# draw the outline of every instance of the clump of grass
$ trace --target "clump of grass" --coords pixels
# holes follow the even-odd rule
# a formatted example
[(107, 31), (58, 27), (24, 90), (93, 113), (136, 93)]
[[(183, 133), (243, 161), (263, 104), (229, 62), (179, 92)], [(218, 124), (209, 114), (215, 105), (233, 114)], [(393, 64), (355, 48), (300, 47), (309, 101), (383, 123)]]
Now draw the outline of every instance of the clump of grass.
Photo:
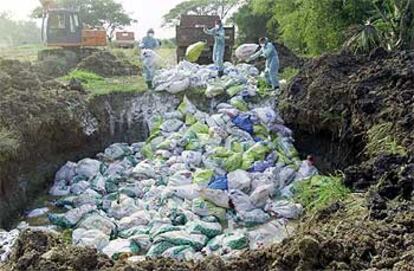
[(72, 232), (74, 232), (70, 229), (65, 229), (62, 233), (62, 235), (61, 236), (64, 243), (69, 245), (72, 244)]
[(389, 122), (385, 123), (379, 124), (373, 126), (372, 128), (368, 130), (367, 135), (367, 144), (365, 150), (365, 152), (368, 156), (373, 157), (382, 154), (402, 155), (403, 156), (407, 154), (407, 151), (393, 135), (394, 133), (393, 128), (393, 124)]
[(288, 83), (299, 73), (299, 69), (294, 68), (290, 67), (286, 67), (280, 75), (280, 77), (282, 80), (286, 80)]
[(147, 86), (144, 79), (142, 77), (132, 76), (126, 76), (124, 77), (106, 78), (102, 81), (96, 81), (89, 83), (85, 85), (86, 88), (91, 94), (93, 96), (105, 95), (111, 93), (121, 93), (119, 92), (128, 93), (139, 93), (147, 91)]
[(101, 76), (95, 73), (88, 71), (84, 70), (80, 70), (76, 69), (77, 70), (74, 70), (67, 75), (62, 78), (63, 80), (68, 81), (72, 79), (76, 79), (81, 81), (82, 83), (86, 83), (86, 84), (95, 82), (100, 81), (104, 81), (104, 78)]
[(266, 82), (263, 78), (259, 78), (258, 81), (258, 86), (257, 84), (258, 90), (258, 92), (259, 96), (263, 98), (267, 96), (268, 95), (268, 91), (269, 87)]
[(144, 92), (147, 88), (144, 80), (142, 77), (134, 76), (126, 76), (109, 78), (105, 78), (95, 73), (89, 71), (83, 70), (75, 70), (60, 79), (64, 81), (68, 82), (73, 78), (81, 81), (86, 90), (93, 96), (105, 95), (110, 93), (121, 92), (135, 93)]
[(342, 201), (347, 198), (351, 191), (345, 187), (342, 181), (344, 177), (340, 175), (334, 176), (326, 176), (318, 175), (306, 180), (298, 183), (295, 187), (295, 201), (301, 204), (310, 212), (318, 211), (324, 208), (337, 201)]
[(12, 131), (3, 127), (0, 127), (0, 162), (2, 162), (6, 161), (12, 157), (17, 154), (18, 149), (20, 145), (20, 141), (18, 136)]

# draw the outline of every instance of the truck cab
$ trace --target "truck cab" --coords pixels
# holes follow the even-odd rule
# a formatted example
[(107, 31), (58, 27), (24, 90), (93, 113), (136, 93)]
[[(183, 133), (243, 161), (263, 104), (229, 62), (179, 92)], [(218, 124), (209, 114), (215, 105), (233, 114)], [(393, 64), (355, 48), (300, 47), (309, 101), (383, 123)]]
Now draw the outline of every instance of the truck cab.
[[(199, 41), (207, 41), (207, 46), (197, 62), (199, 64), (211, 64), (213, 61), (213, 57), (214, 37), (205, 34), (203, 30), (204, 26), (210, 28), (214, 27), (216, 20), (221, 18), (218, 16), (211, 16), (189, 15), (182, 15), (181, 17), (180, 24), (176, 28), (177, 56), (177, 62), (184, 61), (187, 47)], [(235, 30), (234, 25), (230, 27), (225, 27), (225, 33), (226, 43), (224, 61), (231, 61), (235, 37)]]

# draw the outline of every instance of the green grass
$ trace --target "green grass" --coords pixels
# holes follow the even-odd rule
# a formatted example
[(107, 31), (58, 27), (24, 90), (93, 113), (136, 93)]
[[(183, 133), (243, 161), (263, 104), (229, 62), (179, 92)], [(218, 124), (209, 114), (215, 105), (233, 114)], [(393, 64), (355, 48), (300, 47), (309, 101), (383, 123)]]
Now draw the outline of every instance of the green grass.
[(389, 122), (375, 125), (370, 129), (368, 130), (367, 135), (367, 144), (365, 150), (365, 152), (368, 156), (373, 157), (381, 154), (406, 155), (407, 151), (393, 135), (395, 134), (394, 132), (393, 124)]
[(287, 69), (286, 67), (280, 75), (280, 78), (287, 81), (287, 83), (291, 82), (292, 79), (299, 73), (299, 69), (295, 69), (295, 68), (288, 67)]
[(298, 183), (295, 187), (295, 201), (301, 204), (310, 212), (314, 212), (324, 208), (337, 201), (342, 201), (347, 198), (351, 191), (342, 184), (343, 176), (340, 175), (336, 176), (326, 176), (318, 175), (306, 180)]
[(30, 44), (28, 45), (23, 45), (14, 47), (10, 47), (0, 48), (0, 57), (10, 59), (16, 59), (16, 60), (32, 62), (36, 61), (38, 57), (38, 52), (46, 48), (43, 44)]
[(117, 93), (121, 92), (130, 93), (138, 93), (146, 91), (147, 87), (143, 78), (136, 76), (126, 76), (109, 78), (105, 78), (92, 72), (87, 71), (83, 70), (75, 70), (60, 79), (64, 80), (62, 81), (69, 82), (73, 78), (77, 79), (81, 81), (85, 89), (93, 96), (105, 95), (111, 93)]
[(61, 237), (62, 239), (65, 244), (70, 245), (72, 244), (72, 236), (73, 230), (71, 229), (66, 229), (62, 232)]

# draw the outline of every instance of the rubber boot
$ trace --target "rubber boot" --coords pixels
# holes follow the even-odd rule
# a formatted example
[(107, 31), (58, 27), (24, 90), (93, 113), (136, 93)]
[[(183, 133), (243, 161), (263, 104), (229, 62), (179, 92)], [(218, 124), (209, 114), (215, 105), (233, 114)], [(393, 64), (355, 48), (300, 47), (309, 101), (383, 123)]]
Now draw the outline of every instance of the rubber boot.
[(223, 77), (224, 73), (224, 71), (218, 71), (218, 76), (219, 78)]
[(146, 81), (146, 83), (148, 87), (148, 89), (151, 89), (149, 90), (153, 89), (152, 81)]

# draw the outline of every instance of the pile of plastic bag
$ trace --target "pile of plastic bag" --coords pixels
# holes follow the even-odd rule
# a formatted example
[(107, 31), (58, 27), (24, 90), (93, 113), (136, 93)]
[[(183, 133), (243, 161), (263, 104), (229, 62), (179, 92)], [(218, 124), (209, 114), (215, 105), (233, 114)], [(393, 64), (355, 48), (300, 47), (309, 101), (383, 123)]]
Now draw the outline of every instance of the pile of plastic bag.
[[(110, 146), (94, 158), (86, 158), (76, 163), (68, 161), (56, 174), (54, 184), (49, 193), (59, 198), (52, 203), (61, 211), (55, 213), (46, 208), (38, 209), (30, 213), (32, 217), (44, 215), (56, 228), (72, 230), (72, 240), (76, 245), (93, 247), (115, 259), (128, 254), (130, 261), (139, 261), (147, 257), (168, 257), (180, 260), (201, 259), (208, 255), (214, 254), (230, 258), (244, 249), (254, 249), (283, 240), (291, 231), (289, 220), (298, 218), (303, 211), (302, 206), (292, 201), (292, 189), (296, 183), (317, 174), (317, 170), (307, 161), (301, 161), (293, 144), (292, 131), (286, 127), (278, 113), (270, 106), (252, 103), (246, 96), (240, 94), (250, 83), (240, 80), (240, 85), (234, 85), (226, 89), (231, 98), (225, 103), (218, 104), (208, 112), (201, 111), (185, 96), (176, 110), (153, 116), (149, 121), (150, 135), (146, 141), (132, 144), (117, 143)], [(204, 67), (182, 62), (176, 70), (188, 65), (197, 74), (200, 69), (209, 71), (210, 67)], [(235, 74), (243, 70), (250, 76), (251, 67), (238, 68)]]
[(12, 248), (17, 239), (19, 233), (20, 232), (16, 229), (9, 232), (0, 230), (0, 263), (6, 261), (12, 252)]
[(177, 110), (155, 117), (151, 125), (151, 134), (147, 141), (130, 145), (119, 143), (110, 146), (95, 159), (86, 158), (76, 163), (69, 162), (57, 172), (54, 186), (50, 189), (51, 194), (62, 197), (55, 204), (67, 211), (62, 213), (48, 213), (50, 222), (63, 228), (73, 229), (73, 244), (95, 247), (115, 259), (124, 253), (135, 255), (133, 259), (138, 260), (144, 256), (155, 257), (170, 257), (183, 260), (198, 259), (211, 254), (230, 256), (245, 248), (256, 248), (281, 240), (287, 236), (287, 219), (297, 219), (302, 212), (302, 207), (289, 200), (293, 184), (318, 172), (306, 161), (299, 161), (290, 130), (284, 126), (281, 117), (271, 107), (259, 107), (242, 100), (247, 110), (242, 111), (230, 101), (216, 106), (214, 112), (201, 112), (185, 97)]
[(221, 78), (217, 78), (218, 69), (213, 65), (204, 66), (184, 61), (179, 63), (176, 67), (169, 69), (164, 69), (157, 71), (153, 81), (153, 84), (156, 92), (166, 91), (173, 94), (184, 92), (189, 89), (202, 88), (208, 88), (205, 95), (210, 98), (225, 93), (226, 91), (232, 93), (232, 96), (240, 92), (244, 92), (246, 95), (255, 96), (257, 91), (257, 82), (255, 78), (259, 75), (259, 71), (254, 66), (246, 64), (240, 64), (235, 66), (227, 61), (224, 65), (224, 76)]

